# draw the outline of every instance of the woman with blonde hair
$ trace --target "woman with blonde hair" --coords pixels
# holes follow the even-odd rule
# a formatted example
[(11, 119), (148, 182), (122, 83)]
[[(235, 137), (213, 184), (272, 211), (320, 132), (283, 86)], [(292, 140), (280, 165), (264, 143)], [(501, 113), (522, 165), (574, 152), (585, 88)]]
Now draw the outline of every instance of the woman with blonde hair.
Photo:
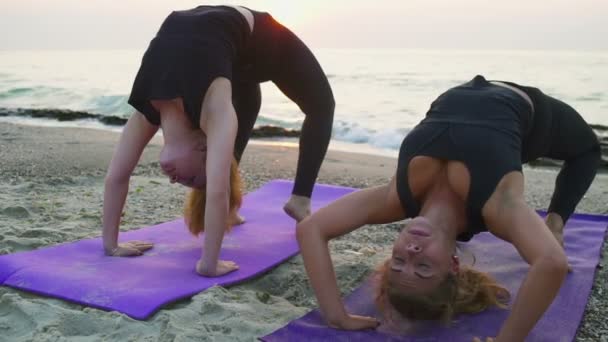
[[(385, 317), (397, 316), (411, 320), (437, 320), (448, 322), (457, 314), (478, 312), (495, 305), (504, 308), (509, 299), (509, 293), (488, 275), (461, 265), (456, 252), (456, 241), (468, 241), (477, 233), (487, 231), (513, 245), (530, 267), (528, 273), (511, 305), (511, 311), (497, 337), (498, 341), (523, 341), (556, 296), (569, 268), (562, 244), (564, 225), (593, 180), (600, 161), (599, 142), (593, 131), (577, 112), (565, 103), (544, 94), (539, 89), (508, 82), (491, 82), (477, 75), (473, 80), (448, 90), (435, 100), (424, 118), (402, 141), (396, 174), (388, 184), (354, 192), (321, 209), (298, 224), (297, 235), (306, 269), (322, 313), (330, 326), (341, 329), (361, 329), (377, 327), (377, 319), (347, 314), (340, 297), (328, 248), (328, 241), (367, 224), (387, 223), (409, 218), (394, 243), (391, 257), (379, 267), (376, 279), (376, 303)], [(525, 201), (522, 164), (542, 156), (563, 160), (545, 222)]]
[(275, 83), (285, 95), (295, 102), (305, 114), (300, 141), (300, 152), (292, 195), (284, 207), (285, 212), (298, 222), (310, 213), (310, 197), (331, 136), (334, 107), (333, 95), (326, 76), (312, 53), (298, 37), (266, 13), (235, 6), (199, 6), (192, 9), (172, 12), (165, 20), (144, 55), (128, 101), (136, 110), (125, 126), (106, 175), (103, 216), (103, 247), (108, 256), (137, 256), (153, 246), (149, 243), (138, 241), (118, 243), (119, 221), (128, 191), (129, 179), (145, 147), (158, 129), (162, 129), (164, 145), (160, 154), (160, 166), (172, 183), (179, 183), (193, 189), (186, 202), (184, 215), (189, 229), (195, 236), (205, 231), (201, 260), (196, 261), (196, 271), (202, 276), (220, 276), (238, 269), (236, 263), (218, 259), (224, 232), (244, 220), (237, 214), (241, 203), (241, 188), (237, 166), (248, 141), (259, 111), (261, 98), (259, 83), (269, 81)]

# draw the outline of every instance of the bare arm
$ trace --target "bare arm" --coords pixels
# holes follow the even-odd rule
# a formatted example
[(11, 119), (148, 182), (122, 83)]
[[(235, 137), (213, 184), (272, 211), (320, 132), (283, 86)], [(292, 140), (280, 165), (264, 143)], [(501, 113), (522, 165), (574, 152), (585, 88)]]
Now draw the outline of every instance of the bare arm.
[(221, 275), (217, 271), (219, 254), (224, 234), (228, 224), (228, 218), (230, 187), (230, 168), (234, 151), (234, 144), (237, 131), (237, 120), (235, 111), (232, 104), (231, 89), (230, 81), (222, 78), (214, 81), (210, 87), (204, 101), (203, 110), (201, 117), (201, 127), (207, 134), (206, 188), (205, 227), (203, 250), (200, 263), (200, 273), (207, 276)]
[(486, 218), (492, 232), (513, 244), (525, 261), (529, 263), (530, 268), (523, 282), (513, 303), (510, 314), (500, 330), (497, 341), (523, 341), (555, 298), (562, 284), (567, 273), (567, 259), (562, 249), (542, 220), (525, 202), (522, 195), (512, 199), (508, 199), (509, 196), (503, 197), (500, 204)]
[(308, 217), (297, 225), (297, 236), (306, 270), (320, 307), (323, 314), (330, 326), (345, 329), (360, 329), (374, 326), (366, 323), (358, 325), (353, 323), (346, 311), (342, 302), (328, 247), (329, 240), (346, 234), (366, 224), (375, 224), (393, 222), (404, 218), (405, 214), (401, 206), (396, 191), (395, 180), (394, 177), (390, 184), (362, 190), (346, 195)]
[(120, 219), (128, 191), (130, 175), (137, 164), (145, 147), (157, 131), (158, 127), (149, 123), (141, 113), (137, 112), (131, 116), (123, 130), (118, 144), (115, 149), (114, 154), (109, 165), (105, 179), (102, 232), (104, 249), (107, 254), (111, 254), (117, 247)]

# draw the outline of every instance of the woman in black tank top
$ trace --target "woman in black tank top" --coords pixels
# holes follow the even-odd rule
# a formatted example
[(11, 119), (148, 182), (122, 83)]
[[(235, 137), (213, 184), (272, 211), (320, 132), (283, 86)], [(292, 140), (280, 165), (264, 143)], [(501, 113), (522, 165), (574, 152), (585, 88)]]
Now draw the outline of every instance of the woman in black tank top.
[(259, 83), (272, 80), (306, 115), (302, 128), (299, 157), (293, 193), (283, 209), (297, 221), (310, 213), (310, 196), (331, 135), (334, 107), (333, 95), (325, 74), (309, 49), (291, 32), (266, 13), (253, 11), (241, 7), (219, 6), (200, 6), (192, 9), (172, 12), (165, 20), (144, 55), (128, 101), (137, 111), (128, 121), (108, 170), (104, 197), (103, 242), (106, 253), (113, 256), (140, 255), (153, 245), (142, 242), (117, 243), (120, 218), (128, 188), (128, 180), (143, 150), (158, 129), (162, 128), (165, 143), (160, 156), (160, 166), (170, 180), (192, 188), (185, 209), (185, 218), (191, 232), (196, 235), (206, 229), (203, 254), (196, 264), (197, 273), (206, 276), (219, 276), (238, 269), (234, 262), (218, 260), (223, 233), (234, 224), (243, 223), (238, 213), (241, 197), (237, 165), (245, 148), (259, 112), (261, 97)]
[[(498, 334), (498, 341), (523, 341), (554, 299), (568, 271), (567, 259), (561, 245), (563, 226), (590, 185), (598, 168), (600, 157), (599, 143), (592, 130), (574, 109), (562, 102), (545, 95), (537, 89), (504, 82), (489, 82), (480, 75), (471, 81), (448, 90), (433, 102), (424, 120), (405, 137), (400, 151), (397, 171), (389, 184), (362, 190), (347, 195), (303, 220), (297, 227), (297, 235), (306, 269), (323, 315), (332, 327), (347, 329), (373, 328), (379, 323), (373, 318), (349, 315), (342, 304), (327, 245), (329, 240), (345, 234), (366, 224), (388, 223), (410, 218), (394, 243), (392, 255), (378, 270), (376, 300), (381, 311), (389, 316), (395, 314), (414, 320), (441, 320), (449, 322), (454, 314), (477, 312), (491, 306), (505, 307), (510, 293), (486, 274), (460, 265), (456, 252), (456, 240), (470, 240), (474, 234), (486, 230), (513, 245), (530, 266), (526, 280), (522, 285), (509, 315)], [(521, 164), (542, 156), (564, 160), (545, 222), (525, 201)]]

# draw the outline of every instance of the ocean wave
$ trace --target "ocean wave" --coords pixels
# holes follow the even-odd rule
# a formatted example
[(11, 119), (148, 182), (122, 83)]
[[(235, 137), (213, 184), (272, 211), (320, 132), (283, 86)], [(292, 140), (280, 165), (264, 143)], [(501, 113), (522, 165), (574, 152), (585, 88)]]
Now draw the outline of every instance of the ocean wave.
[(59, 91), (64, 91), (64, 89), (41, 86), (36, 86), (32, 87), (17, 87), (9, 88), (8, 90), (0, 91), (0, 99), (8, 99), (20, 97), (30, 97), (44, 95)]
[(101, 108), (109, 108), (118, 107), (123, 104), (127, 102), (127, 96), (123, 95), (103, 95), (101, 96), (96, 96), (89, 100), (91, 106)]
[(575, 99), (575, 101), (584, 102), (595, 102), (604, 100), (604, 95), (605, 94), (597, 92), (599, 93), (592, 93), (586, 96), (580, 96)]
[(134, 110), (131, 106), (127, 103), (128, 97), (127, 95), (101, 95), (90, 98), (82, 104), (82, 109), (85, 110), (107, 115), (114, 115), (125, 118), (132, 114)]
[(404, 137), (408, 134), (411, 129), (406, 127), (400, 128), (393, 128), (382, 130), (376, 130), (363, 127), (356, 123), (341, 121), (334, 123), (332, 138), (341, 141), (362, 144), (366, 144), (378, 148), (396, 150), (399, 148)]
[[(356, 123), (337, 120), (334, 124), (331, 141), (349, 144), (349, 151), (356, 152), (369, 149), (369, 153), (380, 153), (376, 151), (398, 151), (405, 136), (410, 133), (410, 128), (393, 128), (378, 130), (363, 127)], [(125, 124), (127, 119), (123, 117), (91, 113), (84, 111), (77, 111), (57, 109), (15, 108), (6, 108), (0, 107), (0, 117), (8, 118), (9, 122), (13, 118), (25, 118), (29, 124), (36, 124), (31, 121), (41, 120), (41, 126), (47, 125), (50, 119), (59, 122), (69, 122), (75, 126), (89, 126), (96, 123), (101, 124), (95, 128), (106, 128), (113, 130)], [(293, 124), (286, 126), (278, 120), (259, 119), (256, 126), (251, 137), (260, 138), (270, 138), (279, 137), (296, 138), (300, 136), (300, 127), (293, 128)], [(608, 126), (593, 124), (591, 126), (599, 137), (602, 150), (602, 169), (608, 169)], [(364, 146), (363, 149), (357, 146)]]
[(110, 126), (123, 126), (128, 119), (120, 117), (97, 114), (84, 111), (77, 111), (61, 109), (16, 108), (0, 108), (0, 117), (23, 117), (39, 119), (52, 119), (63, 122), (68, 121), (75, 121), (96, 120), (103, 124)]
[(75, 108), (74, 104), (82, 101), (83, 97), (77, 93), (67, 88), (45, 86), (41, 85), (39, 86), (22, 86), (10, 87), (5, 90), (0, 90), (0, 106), (18, 108), (26, 107), (31, 108), (44, 108), (49, 107), (54, 108), (58, 107), (76, 110), (81, 110), (85, 108)]
[(299, 129), (301, 126), (301, 118), (299, 121), (298, 119), (294, 120), (282, 120), (269, 117), (264, 115), (260, 115), (256, 121), (256, 125), (266, 125), (277, 126), (289, 129)]
[(102, 91), (81, 90), (77, 91), (67, 88), (43, 86), (25, 86), (21, 87), (13, 87), (3, 90), (0, 89), (0, 106), (7, 108), (27, 108), (32, 109), (61, 108), (61, 110), (66, 110), (88, 112), (106, 115), (116, 115), (122, 117), (126, 117), (133, 112), (133, 108), (127, 104), (127, 95), (96, 95), (96, 93), (102, 93)]

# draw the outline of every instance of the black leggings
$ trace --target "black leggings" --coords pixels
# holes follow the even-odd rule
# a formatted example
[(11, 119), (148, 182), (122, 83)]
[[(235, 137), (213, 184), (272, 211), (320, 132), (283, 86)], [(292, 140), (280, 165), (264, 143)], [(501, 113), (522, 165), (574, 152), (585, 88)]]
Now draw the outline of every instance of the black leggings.
[(566, 222), (590, 186), (594, 178), (601, 159), (600, 145), (596, 145), (591, 148), (580, 152), (566, 159), (556, 179), (555, 188), (548, 211), (556, 213)]
[[(334, 106), (332, 97), (331, 103), (318, 111), (313, 107), (309, 109), (305, 104), (299, 106), (306, 115), (302, 127), (299, 145), (299, 155), (293, 194), (310, 197), (330, 140), (333, 121), (333, 114)], [(261, 92), (259, 83), (233, 82), (233, 103), (238, 119), (238, 128), (234, 150), (235, 159), (239, 162), (246, 147), (258, 116), (261, 104)], [(289, 97), (290, 92), (286, 89), (284, 93)]]
[(601, 151), (598, 139), (590, 127), (574, 109), (565, 103), (554, 98), (547, 96), (547, 100), (552, 110), (551, 139), (547, 147), (546, 157), (565, 161), (557, 177), (554, 191), (548, 211), (556, 213), (566, 222), (590, 186), (595, 176), (601, 160)]
[(254, 82), (243, 82), (233, 81), (232, 85), (233, 97), (233, 105), (237, 114), (238, 122), (238, 129), (234, 149), (234, 156), (239, 163), (246, 147), (256, 120), (258, 116), (261, 104), (261, 92), (259, 84)]
[(565, 223), (575, 210), (577, 205), (591, 185), (601, 161), (601, 151), (598, 139), (592, 129), (575, 109), (566, 103), (545, 94), (537, 88), (505, 82), (525, 92), (531, 99), (534, 105), (534, 113), (532, 125), (523, 142), (522, 151), (522, 162), (526, 163), (542, 157), (550, 158), (563, 161), (563, 165), (557, 177), (554, 191), (548, 211), (559, 214)]
[(285, 62), (272, 79), (273, 83), (290, 99), (296, 103), (305, 116), (302, 126), (299, 144), (299, 156), (293, 194), (310, 197), (331, 137), (335, 104), (333, 94), (327, 78), (318, 62), (310, 50), (293, 34), (290, 39), (285, 39), (283, 45)]
[[(299, 144), (299, 154), (294, 187), (291, 193), (302, 196), (310, 197), (331, 137), (335, 104), (333, 94), (328, 79), (314, 55), (298, 37), (287, 29), (283, 28), (278, 37), (277, 46), (281, 47), (268, 59), (278, 61), (268, 72), (270, 80), (291, 100), (296, 103), (305, 116), (302, 126)], [(235, 145), (235, 156), (239, 161), (248, 141), (259, 112), (261, 100), (261, 94), (258, 82), (244, 81), (235, 76), (233, 83), (233, 104), (237, 113), (238, 122), (238, 129)], [(263, 69), (255, 72), (263, 73)], [(262, 25), (261, 19), (257, 24)]]

